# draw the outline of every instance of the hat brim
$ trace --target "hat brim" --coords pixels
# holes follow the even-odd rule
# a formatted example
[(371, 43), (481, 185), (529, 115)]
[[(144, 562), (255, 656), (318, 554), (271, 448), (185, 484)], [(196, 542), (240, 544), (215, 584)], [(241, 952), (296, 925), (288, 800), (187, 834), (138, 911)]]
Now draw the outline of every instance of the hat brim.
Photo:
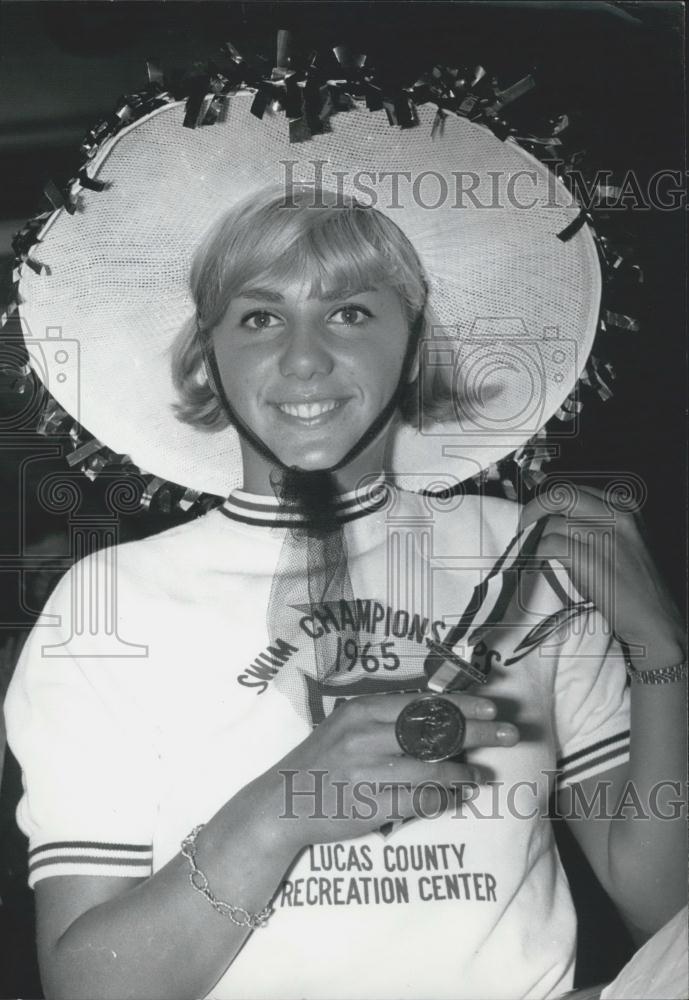
[[(20, 313), (33, 366), (54, 397), (94, 436), (147, 471), (196, 490), (223, 496), (243, 481), (238, 434), (231, 428), (210, 434), (177, 421), (172, 408), (176, 398), (170, 374), (169, 346), (193, 310), (187, 282), (193, 253), (209, 227), (238, 201), (263, 186), (318, 179), (327, 188), (362, 196), (362, 184), (375, 192), (375, 207), (393, 219), (412, 241), (427, 274), (435, 326), (422, 345), (422, 363), (444, 366), (456, 396), (456, 418), (441, 424), (396, 427), (390, 450), (391, 470), (407, 488), (424, 489), (442, 477), (463, 481), (522, 446), (557, 412), (585, 366), (596, 333), (601, 290), (600, 267), (593, 237), (585, 225), (567, 242), (557, 237), (580, 212), (572, 196), (554, 175), (513, 140), (502, 141), (484, 127), (450, 113), (441, 135), (431, 139), (434, 109), (419, 107), (417, 128), (391, 129), (385, 114), (358, 107), (330, 118), (330, 130), (298, 145), (290, 144), (284, 117), (269, 114), (259, 121), (249, 113), (247, 93), (230, 98), (224, 119), (209, 127), (185, 129), (183, 102), (161, 107), (105, 142), (89, 171), (107, 186), (102, 191), (79, 189), (74, 214), (59, 209), (44, 226), (36, 255), (45, 268), (40, 275), (25, 267), (20, 278)], [(396, 194), (389, 178), (398, 175)]]

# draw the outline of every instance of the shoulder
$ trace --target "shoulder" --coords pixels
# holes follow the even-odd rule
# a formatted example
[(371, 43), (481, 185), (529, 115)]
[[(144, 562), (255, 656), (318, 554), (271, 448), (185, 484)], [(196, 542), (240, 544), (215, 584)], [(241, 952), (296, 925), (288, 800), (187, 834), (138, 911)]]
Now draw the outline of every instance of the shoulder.
[(58, 581), (27, 638), (15, 672), (15, 680), (27, 676), (65, 677), (69, 674), (102, 677), (113, 670), (122, 675), (131, 666), (143, 674), (142, 665), (150, 661), (148, 651), (152, 636), (160, 641), (202, 590), (212, 587), (213, 565), (227, 558), (217, 540), (218, 521), (207, 516), (143, 539), (96, 549), (75, 562)]
[(212, 567), (214, 554), (218, 561), (218, 520), (211, 514), (144, 538), (94, 550), (73, 564), (59, 581), (45, 609), (44, 614), (64, 607), (66, 602), (71, 602), (75, 588), (80, 589), (90, 582), (116, 588), (118, 597), (128, 602), (173, 597), (188, 591), (201, 566)]
[[(56, 585), (27, 639), (15, 670), (9, 696), (10, 709), (19, 698), (34, 706), (44, 698), (47, 704), (62, 691), (81, 692), (86, 700), (106, 691), (109, 699), (127, 689), (143, 692), (154, 662), (152, 643), (164, 639), (183, 608), (185, 587), (194, 592), (199, 571), (194, 569), (193, 560), (200, 564), (199, 548), (213, 547), (206, 538), (208, 527), (201, 518), (147, 538), (93, 550), (73, 564)], [(169, 600), (177, 594), (177, 602)]]

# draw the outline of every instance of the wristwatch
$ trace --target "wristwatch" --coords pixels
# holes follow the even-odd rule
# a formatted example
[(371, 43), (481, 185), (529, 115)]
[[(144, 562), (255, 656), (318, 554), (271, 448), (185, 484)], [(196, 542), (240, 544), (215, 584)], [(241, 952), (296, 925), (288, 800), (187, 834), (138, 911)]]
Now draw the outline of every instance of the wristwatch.
[(671, 666), (654, 668), (647, 670), (638, 670), (633, 664), (629, 655), (625, 652), (625, 664), (626, 670), (632, 684), (656, 685), (677, 682), (687, 678), (689, 671), (688, 663), (686, 659), (680, 663)]

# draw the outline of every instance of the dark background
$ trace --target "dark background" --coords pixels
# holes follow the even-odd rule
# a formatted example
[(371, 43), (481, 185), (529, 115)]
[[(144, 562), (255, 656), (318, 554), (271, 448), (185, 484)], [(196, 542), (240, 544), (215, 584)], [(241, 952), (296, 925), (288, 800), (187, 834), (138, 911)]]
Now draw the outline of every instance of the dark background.
[[(634, 172), (642, 191), (656, 170), (685, 170), (683, 53), (684, 13), (681, 3), (454, 3), (340, 2), (316, 3), (126, 2), (17, 2), (0, 3), (0, 303), (10, 297), (11, 234), (43, 205), (41, 190), (48, 178), (66, 179), (77, 165), (74, 152), (86, 129), (109, 113), (117, 96), (145, 86), (145, 60), (155, 56), (167, 70), (210, 57), (226, 39), (247, 55), (257, 51), (273, 57), (276, 29), (293, 28), (303, 48), (327, 48), (346, 41), (377, 65), (419, 71), (438, 62), (454, 65), (481, 63), (505, 85), (533, 71), (539, 90), (525, 102), (571, 115), (594, 164), (603, 169)], [(685, 337), (686, 211), (629, 210), (622, 221), (635, 237), (644, 274), (641, 302), (633, 309), (642, 321), (642, 332), (611, 336), (608, 347), (618, 375), (614, 400), (585, 409), (578, 435), (564, 444), (557, 468), (573, 473), (598, 473), (608, 478), (629, 472), (644, 480), (648, 495), (644, 509), (650, 544), (680, 606), (685, 606), (686, 552), (686, 341)], [(32, 434), (36, 419), (28, 403), (0, 383), (0, 581), (4, 596), (0, 622), (0, 644), (5, 638), (5, 683), (13, 660), (12, 650), (38, 610), (54, 576), (69, 566), (68, 513), (47, 512), (34, 498), (37, 477), (64, 467), (65, 442), (48, 443)], [(41, 995), (32, 952), (32, 896), (24, 887), (25, 844), (12, 819), (20, 784), (14, 760), (8, 759), (0, 795), (0, 997)], [(562, 846), (580, 917), (579, 985), (612, 979), (629, 953), (630, 940), (567, 837)], [(120, 538), (131, 538), (167, 527), (171, 519), (143, 513), (119, 518)], [(101, 484), (82, 481), (80, 514), (98, 515), (103, 507)]]

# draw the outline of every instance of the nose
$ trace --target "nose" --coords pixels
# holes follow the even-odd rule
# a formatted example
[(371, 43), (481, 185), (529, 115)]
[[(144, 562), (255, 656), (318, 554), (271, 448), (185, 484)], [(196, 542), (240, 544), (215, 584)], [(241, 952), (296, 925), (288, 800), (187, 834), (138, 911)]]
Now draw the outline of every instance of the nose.
[(304, 319), (294, 323), (287, 333), (284, 350), (280, 359), (280, 371), (283, 376), (294, 376), (301, 380), (306, 381), (317, 375), (329, 375), (333, 367), (333, 358), (329, 350), (325, 339), (327, 334), (321, 323)]

